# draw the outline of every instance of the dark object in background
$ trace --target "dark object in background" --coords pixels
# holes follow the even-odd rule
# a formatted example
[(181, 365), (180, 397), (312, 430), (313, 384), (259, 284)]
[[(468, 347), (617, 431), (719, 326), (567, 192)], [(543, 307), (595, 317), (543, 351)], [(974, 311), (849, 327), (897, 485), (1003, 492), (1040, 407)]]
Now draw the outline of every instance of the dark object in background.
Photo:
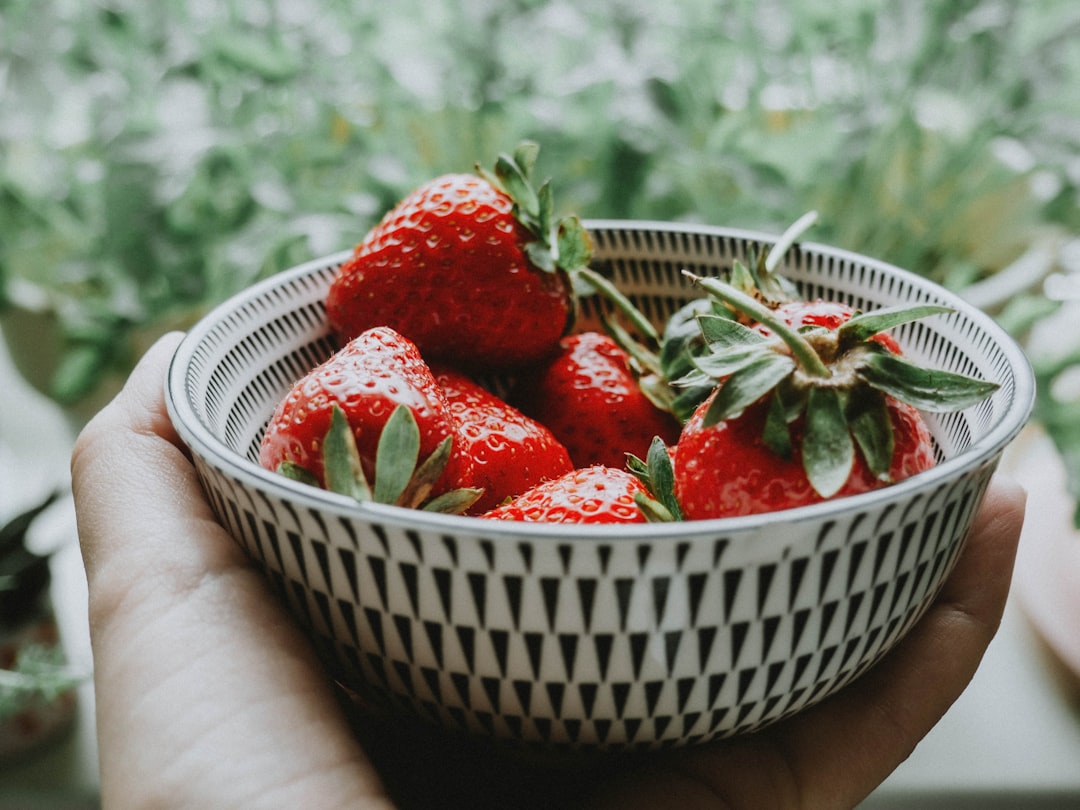
[(16, 516), (0, 529), (0, 762), (25, 754), (58, 737), (71, 727), (76, 707), (75, 685), (81, 680), (67, 669), (49, 593), (51, 578), (48, 556), (27, 549), (26, 541), (31, 525), (60, 495), (55, 491), (38, 505)]

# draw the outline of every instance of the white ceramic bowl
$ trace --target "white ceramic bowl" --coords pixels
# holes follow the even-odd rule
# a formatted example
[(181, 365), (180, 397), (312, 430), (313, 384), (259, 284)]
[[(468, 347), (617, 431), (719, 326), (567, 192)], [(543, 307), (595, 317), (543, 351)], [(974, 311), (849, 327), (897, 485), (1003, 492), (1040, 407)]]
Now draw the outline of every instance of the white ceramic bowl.
[[(929, 418), (940, 462), (934, 469), (877, 492), (780, 513), (744, 518), (611, 528), (508, 523), (367, 505), (287, 480), (257, 465), (259, 439), (274, 407), (293, 382), (335, 350), (324, 317), (323, 296), (346, 252), (284, 272), (227, 301), (190, 330), (175, 355), (168, 382), (170, 415), (190, 450), (219, 521), (256, 562), (311, 638), (335, 677), (370, 701), (475, 733), (559, 747), (630, 749), (690, 744), (753, 730), (812, 705), (851, 681), (886, 653), (921, 616), (950, 572), (1001, 452), (1026, 421), (1033, 403), (1034, 383), (1024, 353), (990, 318), (917, 275), (847, 252), (802, 242), (788, 252), (782, 271), (809, 297), (837, 298), (860, 308), (919, 302), (945, 303), (956, 312), (901, 327), (895, 334), (909, 357), (1001, 384), (994, 396), (962, 413)], [(711, 275), (770, 247), (773, 237), (722, 228), (659, 223), (591, 221), (596, 261), (649, 316), (659, 321), (697, 293), (679, 272), (684, 268)]]

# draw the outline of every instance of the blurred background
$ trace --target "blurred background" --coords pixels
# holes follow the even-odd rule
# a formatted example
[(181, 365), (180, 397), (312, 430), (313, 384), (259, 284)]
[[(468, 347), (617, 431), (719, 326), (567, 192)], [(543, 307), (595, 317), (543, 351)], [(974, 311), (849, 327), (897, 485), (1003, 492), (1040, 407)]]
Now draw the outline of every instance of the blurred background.
[[(871, 255), (932, 278), (991, 311), (1026, 347), (1039, 377), (1036, 442), (1059, 472), (1065, 534), (1073, 531), (1080, 475), (1080, 6), (1070, 0), (801, 0), (687, 0), (652, 4), (629, 0), (464, 0), (459, 3), (358, 0), (0, 0), (0, 323), (13, 376), (29, 388), (26, 407), (0, 409), (0, 460), (13, 467), (39, 448), (33, 413), (47, 410), (61, 480), (72, 434), (108, 398), (155, 335), (189, 324), (214, 304), (259, 279), (305, 260), (350, 247), (407, 190), (442, 171), (466, 171), (527, 137), (541, 144), (539, 174), (553, 178), (557, 208), (589, 217), (696, 221), (778, 233), (809, 208), (821, 219), (808, 238)], [(13, 496), (0, 503), (1, 517), (24, 505)], [(1069, 620), (1080, 637), (1080, 613)]]

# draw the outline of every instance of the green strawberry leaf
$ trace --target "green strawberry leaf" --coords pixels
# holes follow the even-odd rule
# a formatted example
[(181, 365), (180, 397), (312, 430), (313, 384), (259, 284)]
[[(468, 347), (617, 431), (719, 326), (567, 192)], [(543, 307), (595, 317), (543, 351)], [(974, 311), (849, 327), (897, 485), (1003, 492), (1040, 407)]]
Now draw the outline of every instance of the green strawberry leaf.
[(507, 194), (515, 203), (518, 207), (520, 212), (533, 221), (531, 224), (536, 224), (540, 217), (541, 206), (539, 198), (525, 170), (518, 158), (521, 149), (520, 145), (514, 157), (501, 153), (497, 156), (494, 168), (495, 176)]
[(852, 398), (847, 407), (847, 418), (851, 433), (870, 471), (879, 479), (886, 482), (890, 480), (890, 469), (893, 459), (895, 443), (893, 426), (886, 404), (884, 395), (872, 389), (860, 389), (859, 396)]
[(526, 178), (531, 177), (537, 161), (540, 149), (539, 144), (531, 141), (521, 141), (516, 146), (514, 150), (512, 159), (520, 168)]
[(804, 470), (815, 491), (824, 498), (831, 498), (842, 488), (850, 476), (855, 458), (855, 446), (849, 431), (838, 390), (827, 387), (812, 387), (809, 392), (805, 417), (806, 425), (802, 449)]
[(753, 363), (770, 358), (783, 357), (767, 347), (754, 346), (732, 349), (695, 358), (696, 372), (677, 381), (676, 384), (682, 386), (685, 379), (688, 385), (699, 385), (703, 383), (701, 375), (706, 379), (711, 379), (714, 385), (718, 381), (743, 369)]
[(634, 501), (638, 508), (649, 523), (663, 523), (674, 522), (680, 519), (670, 513), (670, 511), (659, 501), (641, 492), (637, 492), (634, 496)]
[(723, 349), (739, 347), (758, 346), (769, 343), (769, 338), (729, 317), (713, 314), (703, 314), (698, 316), (698, 324), (705, 341), (715, 349)]
[(705, 378), (708, 382), (693, 385), (678, 393), (671, 402), (671, 411), (681, 423), (685, 423), (715, 389), (716, 382)]
[(715, 313), (717, 309), (710, 298), (696, 298), (672, 314), (667, 321), (661, 338), (659, 358), (666, 379), (675, 380), (693, 369), (692, 356), (701, 353), (704, 344), (701, 326), (698, 321), (698, 316), (708, 313)]
[(568, 271), (587, 266), (591, 259), (590, 238), (581, 220), (575, 216), (566, 216), (559, 220), (556, 241), (558, 250), (559, 264)]
[(771, 398), (762, 437), (764, 444), (773, 452), (785, 459), (791, 459), (793, 452), (793, 446), (788, 421), (788, 413), (778, 389)]
[(674, 494), (675, 478), (671, 456), (668, 448), (662, 438), (655, 436), (652, 441), (647, 455), (648, 485), (655, 498), (659, 501), (674, 520), (682, 520), (681, 509)]
[(334, 404), (332, 410), (331, 423), (323, 442), (324, 475), (327, 489), (336, 493), (346, 495), (360, 501), (372, 501), (372, 493), (364, 474), (354, 436), (345, 413), (338, 404)]
[(949, 412), (961, 410), (981, 401), (1000, 387), (996, 384), (944, 370), (923, 368), (883, 348), (867, 351), (861, 359), (857, 372), (860, 377), (872, 386), (921, 410), (932, 412)]
[(379, 438), (376, 457), (374, 496), (376, 502), (386, 504), (396, 504), (409, 486), (418, 463), (420, 444), (420, 431), (414, 416), (409, 408), (398, 404), (385, 424)]
[(903, 324), (938, 314), (946, 314), (954, 311), (949, 307), (934, 305), (920, 305), (883, 308), (866, 313), (856, 314), (838, 328), (837, 335), (842, 346), (865, 341), (877, 334), (887, 331)]
[(425, 511), (447, 514), (463, 514), (483, 495), (483, 489), (475, 488), (461, 488), (446, 492), (424, 503), (421, 508)]
[(552, 239), (554, 218), (554, 201), (551, 180), (544, 180), (537, 192), (536, 228), (536, 232), (539, 237), (554, 248), (556, 240)]
[(557, 260), (555, 255), (546, 242), (538, 239), (525, 243), (524, 250), (530, 262), (541, 271), (549, 273), (554, 273), (557, 265)]
[(433, 452), (416, 467), (406, 489), (398, 498), (397, 504), (411, 508), (419, 508), (428, 498), (432, 490), (444, 471), (451, 455), (452, 447), (452, 437), (448, 436), (439, 444)]
[(769, 351), (755, 358), (734, 372), (720, 386), (704, 417), (704, 425), (708, 427), (722, 420), (738, 416), (748, 406), (759, 399), (773, 389), (796, 368), (795, 362), (788, 356)]
[(290, 460), (284, 460), (277, 467), (276, 472), (291, 480), (317, 487), (321, 486), (315, 474), (306, 468)]

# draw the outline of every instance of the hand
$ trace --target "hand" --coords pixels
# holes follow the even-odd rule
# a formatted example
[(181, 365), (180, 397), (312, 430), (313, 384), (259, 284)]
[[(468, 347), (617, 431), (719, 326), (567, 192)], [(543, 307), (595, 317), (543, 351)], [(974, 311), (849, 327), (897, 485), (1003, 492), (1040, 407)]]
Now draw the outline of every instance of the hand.
[(966, 549), (936, 602), (904, 641), (868, 673), (831, 698), (758, 734), (705, 746), (657, 754), (541, 761), (403, 719), (356, 715), (326, 679), (307, 642), (239, 548), (216, 522), (186, 452), (166, 415), (163, 394), (165, 371), (179, 334), (161, 339), (140, 362), (122, 392), (79, 435), (72, 460), (73, 491), (89, 590), (103, 806), (109, 808), (156, 806), (213, 808), (566, 807), (659, 808), (839, 808), (855, 806), (901, 763), (965, 688), (995, 632), (1006, 600), (1024, 509), (1024, 492), (1001, 478), (994, 480)]

